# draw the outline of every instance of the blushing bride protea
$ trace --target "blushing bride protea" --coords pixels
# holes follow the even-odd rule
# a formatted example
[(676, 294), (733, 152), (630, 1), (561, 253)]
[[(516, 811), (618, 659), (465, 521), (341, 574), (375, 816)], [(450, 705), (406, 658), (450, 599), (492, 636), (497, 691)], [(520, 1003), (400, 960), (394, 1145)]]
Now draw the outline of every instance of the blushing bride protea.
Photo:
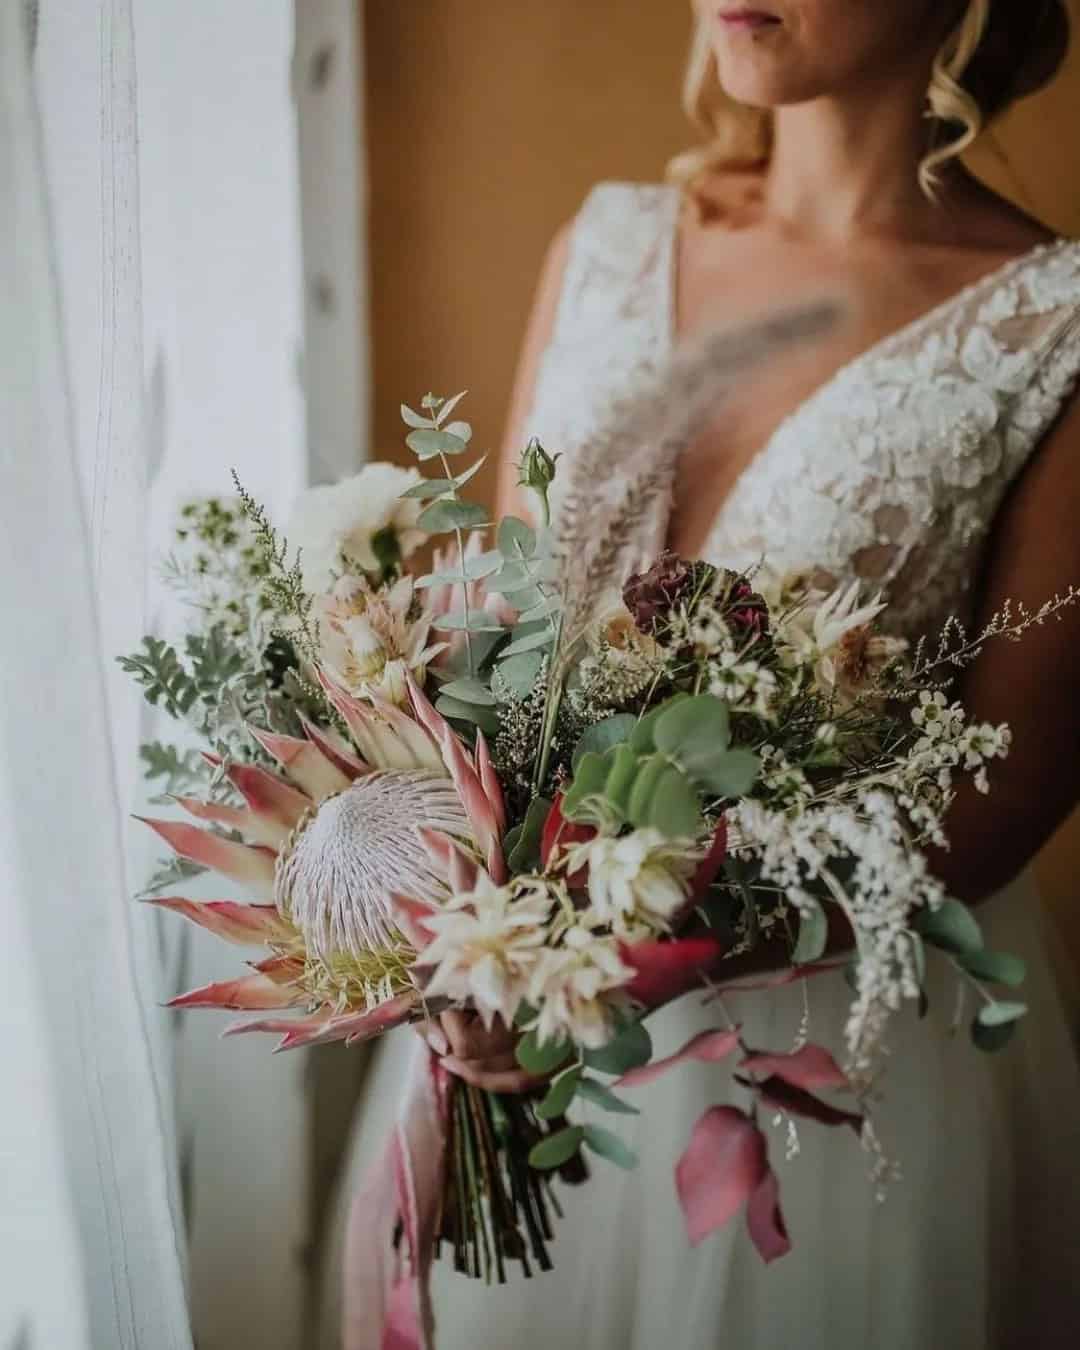
[(322, 684), (349, 732), (349, 740), (305, 722), (306, 740), (252, 730), (287, 777), (253, 765), (231, 763), (223, 770), (245, 807), (177, 799), (188, 813), (241, 836), (236, 838), (176, 821), (145, 821), (180, 855), (217, 871), (254, 891), (254, 903), (163, 897), (150, 902), (179, 913), (227, 941), (268, 946), (271, 954), (247, 975), (180, 995), (171, 1006), (269, 1011), (306, 1008), (307, 1016), (246, 1022), (228, 1030), (282, 1033), (281, 1049), (318, 1042), (363, 1039), (418, 1014), (422, 995), (411, 973), (416, 954), (408, 910), (435, 910), (483, 867), (496, 885), (507, 878), (501, 843), (506, 821), (501, 791), (482, 734), (472, 755), (411, 679), (411, 713), (386, 700), (358, 701), (321, 674)]

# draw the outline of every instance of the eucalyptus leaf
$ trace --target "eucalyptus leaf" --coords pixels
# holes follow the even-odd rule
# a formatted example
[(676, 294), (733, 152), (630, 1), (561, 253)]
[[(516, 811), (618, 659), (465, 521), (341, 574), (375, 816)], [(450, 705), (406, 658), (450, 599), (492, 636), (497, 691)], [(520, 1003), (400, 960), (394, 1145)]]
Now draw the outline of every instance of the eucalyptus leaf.
[(455, 480), (442, 478), (443, 479), (425, 479), (400, 494), (402, 499), (416, 499), (425, 500), (441, 496), (455, 490)]
[(930, 944), (955, 955), (962, 955), (981, 950), (983, 946), (983, 937), (977, 921), (966, 906), (954, 899), (946, 899), (936, 910), (927, 908), (920, 911), (915, 920), (915, 930)]
[(442, 694), (435, 700), (435, 707), (443, 716), (476, 725), (488, 736), (497, 735), (499, 728), (499, 717), (493, 709), (470, 703)]
[(727, 704), (712, 695), (705, 694), (686, 698), (676, 703), (665, 706), (655, 724), (653, 735), (655, 746), (687, 768), (694, 755), (701, 751), (727, 747), (730, 740), (730, 719)]
[(627, 743), (623, 743), (606, 752), (605, 758), (609, 765), (604, 790), (605, 800), (626, 820), (629, 816), (629, 801), (638, 774), (646, 761), (635, 754)]
[(533, 1147), (528, 1156), (530, 1165), (539, 1170), (550, 1170), (558, 1167), (569, 1160), (578, 1151), (585, 1136), (585, 1129), (580, 1126), (571, 1126), (547, 1137)]
[(989, 951), (984, 949), (965, 953), (958, 958), (965, 970), (979, 979), (1012, 987), (1017, 987), (1023, 984), (1026, 976), (1026, 964), (1022, 959), (1009, 953)]
[(401, 404), (400, 408), (402, 420), (410, 427), (416, 429), (426, 429), (433, 428), (434, 424), (432, 420), (424, 417), (417, 413), (405, 404)]
[(635, 1115), (640, 1114), (638, 1108), (620, 1098), (608, 1088), (597, 1080), (585, 1077), (577, 1083), (577, 1095), (606, 1111), (619, 1114)]
[(682, 764), (688, 775), (704, 790), (726, 798), (739, 798), (748, 794), (759, 774), (761, 765), (759, 756), (744, 748), (724, 750), (713, 758), (705, 754), (698, 757), (696, 764)]
[(820, 959), (826, 950), (828, 935), (828, 922), (823, 907), (811, 897), (807, 897), (804, 902), (807, 912), (800, 913), (798, 939), (792, 955), (792, 960), (795, 965), (812, 963)]
[(536, 551), (536, 535), (534, 530), (525, 522), (514, 516), (506, 516), (499, 524), (497, 540), (498, 547), (507, 561), (518, 561), (530, 559)]
[(545, 625), (543, 629), (531, 632), (525, 636), (513, 640), (502, 652), (503, 658), (537, 650), (550, 644), (552, 640), (552, 635), (549, 628)]
[(458, 529), (474, 529), (487, 524), (489, 511), (479, 504), (448, 499), (442, 499), (432, 504), (421, 513), (417, 522), (418, 528), (429, 534), (445, 533)]
[(540, 592), (540, 600), (521, 613), (519, 617), (521, 622), (532, 622), (549, 617), (558, 613), (562, 607), (562, 602), (558, 596), (545, 596)]
[(457, 394), (441, 402), (435, 415), (435, 423), (441, 427), (453, 413), (461, 402), (465, 398), (468, 391), (462, 391)]
[(584, 1142), (590, 1150), (612, 1162), (625, 1170), (632, 1170), (638, 1166), (638, 1157), (631, 1148), (613, 1132), (602, 1127), (591, 1124), (584, 1127)]
[(483, 681), (474, 678), (464, 677), (442, 685), (439, 693), (466, 703), (477, 704), (486, 707), (495, 706), (496, 700), (490, 689)]
[(988, 1026), (976, 1018), (971, 1025), (971, 1038), (974, 1045), (981, 1051), (992, 1053), (1002, 1050), (1009, 1044), (1016, 1032), (1018, 1023), (1014, 1021)]
[(501, 676), (515, 696), (520, 699), (525, 698), (531, 691), (539, 674), (543, 659), (541, 652), (533, 651), (511, 656), (499, 662), (498, 670)]
[(995, 1027), (1015, 1022), (1024, 1016), (1028, 1011), (1027, 1005), (1021, 1002), (1010, 1002), (996, 1001), (982, 1007), (977, 1014), (977, 1022), (983, 1027)]
[(505, 631), (504, 626), (494, 621), (489, 613), (482, 609), (472, 609), (467, 614), (461, 609), (440, 616), (432, 621), (432, 627), (437, 631), (467, 631), (473, 633), (501, 633)]
[[(655, 829), (668, 838), (692, 838), (700, 825), (701, 809), (699, 797), (688, 777), (676, 765), (665, 764), (661, 774), (654, 784), (640, 821), (642, 825)], [(631, 794), (631, 812), (633, 812), (633, 799), (637, 788)], [(637, 823), (632, 813), (631, 818)]]
[(502, 565), (502, 556), (497, 550), (489, 550), (470, 558), (466, 558), (462, 571), (470, 581), (482, 580), (492, 576)]
[(472, 426), (467, 422), (463, 421), (455, 421), (445, 426), (444, 430), (447, 434), (455, 436), (466, 444), (470, 442), (472, 438), (473, 432)]
[(564, 1115), (573, 1099), (583, 1072), (580, 1066), (575, 1066), (562, 1074), (552, 1083), (546, 1096), (536, 1108), (536, 1115), (545, 1120), (556, 1118)]
[(565, 794), (562, 804), (562, 813), (568, 820), (576, 820), (585, 800), (591, 796), (603, 795), (609, 771), (609, 761), (607, 757), (591, 752), (585, 754), (578, 765), (571, 783)]
[(598, 1071), (614, 1075), (621, 1075), (648, 1062), (652, 1055), (652, 1043), (650, 1034), (641, 1021), (631, 1021), (606, 1045), (596, 1050), (586, 1050), (583, 1054), (583, 1060), (587, 1066)]
[(639, 718), (629, 742), (632, 749), (641, 756), (653, 753), (657, 748), (654, 738), (655, 728), (661, 717), (678, 704), (689, 699), (690, 695), (678, 694)]
[[(527, 564), (522, 562), (504, 562), (502, 570), (488, 582), (487, 589), (496, 594), (510, 594), (523, 589), (534, 587), (534, 578), (531, 570)], [(503, 556), (500, 550), (499, 557)]]
[(411, 432), (406, 439), (406, 444), (422, 461), (444, 455), (454, 456), (465, 452), (468, 444), (458, 436), (445, 431), (430, 429), (419, 429)]
[(572, 1054), (572, 1045), (566, 1041), (555, 1042), (547, 1041), (542, 1045), (538, 1042), (536, 1032), (530, 1030), (518, 1043), (516, 1050), (516, 1058), (521, 1067), (529, 1073), (539, 1076), (549, 1074), (561, 1066)]
[(583, 755), (590, 752), (603, 753), (617, 745), (628, 740), (637, 722), (637, 718), (632, 714), (623, 713), (616, 714), (590, 726), (579, 739), (572, 756), (572, 769), (575, 771)]

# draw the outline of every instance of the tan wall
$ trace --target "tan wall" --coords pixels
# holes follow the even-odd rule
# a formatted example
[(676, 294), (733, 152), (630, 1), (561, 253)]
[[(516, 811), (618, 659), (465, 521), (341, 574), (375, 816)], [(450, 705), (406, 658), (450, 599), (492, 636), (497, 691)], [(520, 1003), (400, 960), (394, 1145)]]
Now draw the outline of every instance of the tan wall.
[[(589, 186), (601, 178), (658, 179), (667, 159), (689, 140), (677, 102), (682, 63), (689, 32), (689, 5), (679, 0), (551, 0), (366, 0), (365, 10), (375, 361), (375, 444), (380, 457), (398, 456), (403, 442), (397, 405), (427, 392), (472, 391), (465, 411), (476, 427), (478, 445), (495, 448), (501, 435), (516, 355), (542, 254), (556, 227), (573, 213)], [(979, 170), (1061, 232), (1080, 234), (1080, 48), (1056, 88), (1018, 108), (975, 158)], [(1043, 875), (1055, 912), (1073, 931), (1073, 950), (1080, 954), (1080, 903), (1073, 903), (1080, 851), (1080, 824), (1069, 827), (1044, 858)]]

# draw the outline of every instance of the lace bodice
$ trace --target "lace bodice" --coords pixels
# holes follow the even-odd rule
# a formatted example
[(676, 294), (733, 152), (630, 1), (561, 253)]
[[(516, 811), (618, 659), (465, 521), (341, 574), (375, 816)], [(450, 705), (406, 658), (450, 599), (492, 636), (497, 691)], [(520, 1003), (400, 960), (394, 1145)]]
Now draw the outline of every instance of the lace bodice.
[[(1006, 491), (1056, 418), (1080, 371), (1080, 243), (1060, 241), (1036, 249), (968, 288), (850, 362), (786, 419), (741, 475), (716, 517), (705, 553), (712, 562), (750, 567), (765, 559), (775, 570), (816, 573), (834, 583), (858, 578), (889, 595), (891, 625), (909, 635), (924, 631), (951, 613), (966, 617), (988, 530)], [(623, 532), (592, 584), (610, 581), (661, 548), (669, 517), (678, 434), (612, 435), (627, 406), (645, 407), (642, 389), (684, 398), (707, 377), (708, 354), (685, 358), (678, 379), (667, 376), (675, 355), (673, 311), (677, 192), (665, 187), (605, 184), (592, 191), (576, 222), (552, 342), (542, 361), (528, 431), (568, 457), (560, 496), (564, 548), (580, 569), (605, 521)]]

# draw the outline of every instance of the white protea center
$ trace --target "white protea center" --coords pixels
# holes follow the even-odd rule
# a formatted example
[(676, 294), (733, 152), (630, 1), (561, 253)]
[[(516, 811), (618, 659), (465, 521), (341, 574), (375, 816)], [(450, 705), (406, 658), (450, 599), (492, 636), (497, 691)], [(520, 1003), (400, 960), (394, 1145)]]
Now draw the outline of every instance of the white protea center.
[(448, 887), (418, 835), (417, 826), (425, 826), (471, 845), (472, 834), (466, 812), (450, 779), (426, 770), (389, 770), (364, 776), (336, 795), (325, 799), (297, 832), (279, 858), (275, 878), (275, 900), (279, 910), (302, 930), (308, 951), (324, 960), (341, 951), (356, 957), (386, 949), (395, 942), (396, 929), (391, 900), (395, 893), (421, 902), (440, 903), (448, 897)]

